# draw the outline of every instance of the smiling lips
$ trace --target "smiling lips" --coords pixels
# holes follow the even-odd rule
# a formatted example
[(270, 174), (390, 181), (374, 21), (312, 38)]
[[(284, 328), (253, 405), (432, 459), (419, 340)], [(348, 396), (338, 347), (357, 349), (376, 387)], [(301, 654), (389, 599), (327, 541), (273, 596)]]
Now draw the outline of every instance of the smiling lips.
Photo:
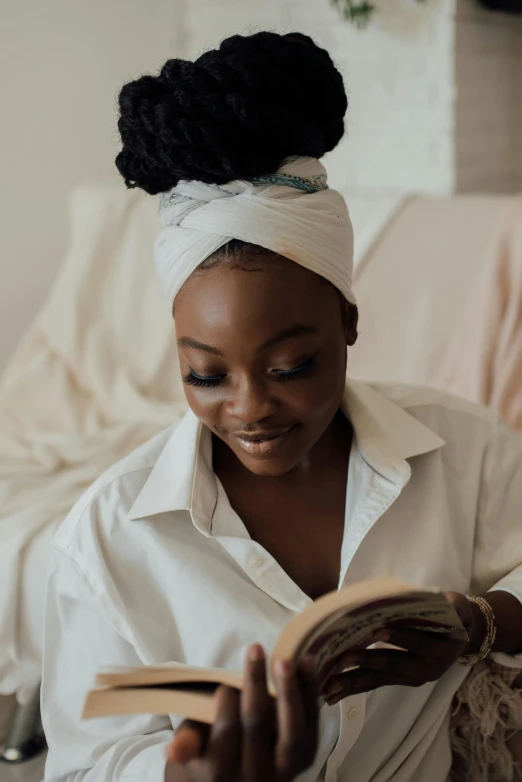
[(238, 434), (233, 435), (242, 449), (249, 454), (255, 456), (264, 456), (271, 455), (285, 444), (295, 427), (295, 424), (282, 430), (271, 432), (266, 432)]

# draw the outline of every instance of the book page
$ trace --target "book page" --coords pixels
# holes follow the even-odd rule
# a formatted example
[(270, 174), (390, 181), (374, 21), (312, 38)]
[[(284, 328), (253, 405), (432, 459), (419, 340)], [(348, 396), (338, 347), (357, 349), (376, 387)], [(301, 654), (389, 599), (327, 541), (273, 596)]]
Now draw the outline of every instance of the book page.
[(238, 689), (242, 688), (243, 673), (224, 669), (207, 668), (184, 665), (177, 663), (168, 663), (162, 666), (142, 666), (122, 668), (110, 668), (97, 674), (96, 679), (96, 685), (106, 687), (167, 687), (171, 685), (188, 685), (209, 682), (207, 683), (224, 684)]

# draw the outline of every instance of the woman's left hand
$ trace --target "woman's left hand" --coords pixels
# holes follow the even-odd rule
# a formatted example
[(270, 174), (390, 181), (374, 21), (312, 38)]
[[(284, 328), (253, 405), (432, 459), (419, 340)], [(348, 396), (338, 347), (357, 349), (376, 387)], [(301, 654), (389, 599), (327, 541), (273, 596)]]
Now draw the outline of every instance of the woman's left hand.
[(461, 655), (474, 653), (479, 649), (486, 632), (481, 611), (463, 595), (458, 593), (445, 593), (454, 606), (468, 634), (468, 643), (413, 629), (388, 628), (381, 637), (382, 641), (400, 649), (370, 649), (352, 650), (339, 659), (338, 670), (343, 671), (329, 678), (322, 694), (326, 696), (328, 704), (332, 705), (349, 696), (371, 691), (386, 686), (399, 686), (418, 687), (438, 679), (452, 667)]

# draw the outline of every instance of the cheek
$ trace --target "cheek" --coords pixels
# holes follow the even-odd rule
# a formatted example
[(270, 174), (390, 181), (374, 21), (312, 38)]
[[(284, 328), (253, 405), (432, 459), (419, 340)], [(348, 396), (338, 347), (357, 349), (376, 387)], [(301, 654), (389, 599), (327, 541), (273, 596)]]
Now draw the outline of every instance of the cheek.
[(288, 389), (290, 398), (289, 400), (297, 414), (304, 419), (319, 421), (330, 417), (341, 404), (344, 388), (344, 374), (329, 373), (327, 376), (323, 375), (319, 378), (301, 383), (295, 383), (293, 389)]
[(329, 356), (325, 357), (321, 363), (310, 377), (301, 381), (289, 382), (285, 387), (295, 406), (308, 411), (308, 417), (319, 419), (328, 414), (334, 409), (339, 407), (343, 397), (346, 378), (346, 350), (341, 346), (339, 351), (332, 351)]
[(207, 390), (189, 386), (185, 386), (185, 393), (189, 406), (194, 414), (207, 426), (212, 430), (218, 422), (221, 399), (220, 401), (217, 395)]

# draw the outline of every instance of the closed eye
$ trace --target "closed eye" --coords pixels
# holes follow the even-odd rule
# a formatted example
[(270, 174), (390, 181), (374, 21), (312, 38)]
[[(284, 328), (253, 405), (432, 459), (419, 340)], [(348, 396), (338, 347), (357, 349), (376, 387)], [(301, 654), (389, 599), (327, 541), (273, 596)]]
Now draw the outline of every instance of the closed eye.
[[(313, 370), (316, 364), (316, 358), (317, 354), (311, 357), (297, 366), (287, 370), (273, 370), (272, 374), (278, 382), (283, 382), (300, 379)], [(200, 388), (213, 388), (219, 385), (225, 379), (226, 375), (218, 375), (206, 376), (200, 375), (191, 368), (188, 373), (182, 378), (185, 384)]]
[(225, 375), (203, 376), (197, 374), (194, 370), (190, 369), (189, 373), (182, 378), (185, 384), (197, 387), (216, 387), (224, 379)]
[(316, 364), (316, 358), (317, 354), (316, 354), (297, 366), (289, 370), (274, 370), (275, 378), (280, 382), (285, 382), (290, 380), (299, 379), (313, 370)]

